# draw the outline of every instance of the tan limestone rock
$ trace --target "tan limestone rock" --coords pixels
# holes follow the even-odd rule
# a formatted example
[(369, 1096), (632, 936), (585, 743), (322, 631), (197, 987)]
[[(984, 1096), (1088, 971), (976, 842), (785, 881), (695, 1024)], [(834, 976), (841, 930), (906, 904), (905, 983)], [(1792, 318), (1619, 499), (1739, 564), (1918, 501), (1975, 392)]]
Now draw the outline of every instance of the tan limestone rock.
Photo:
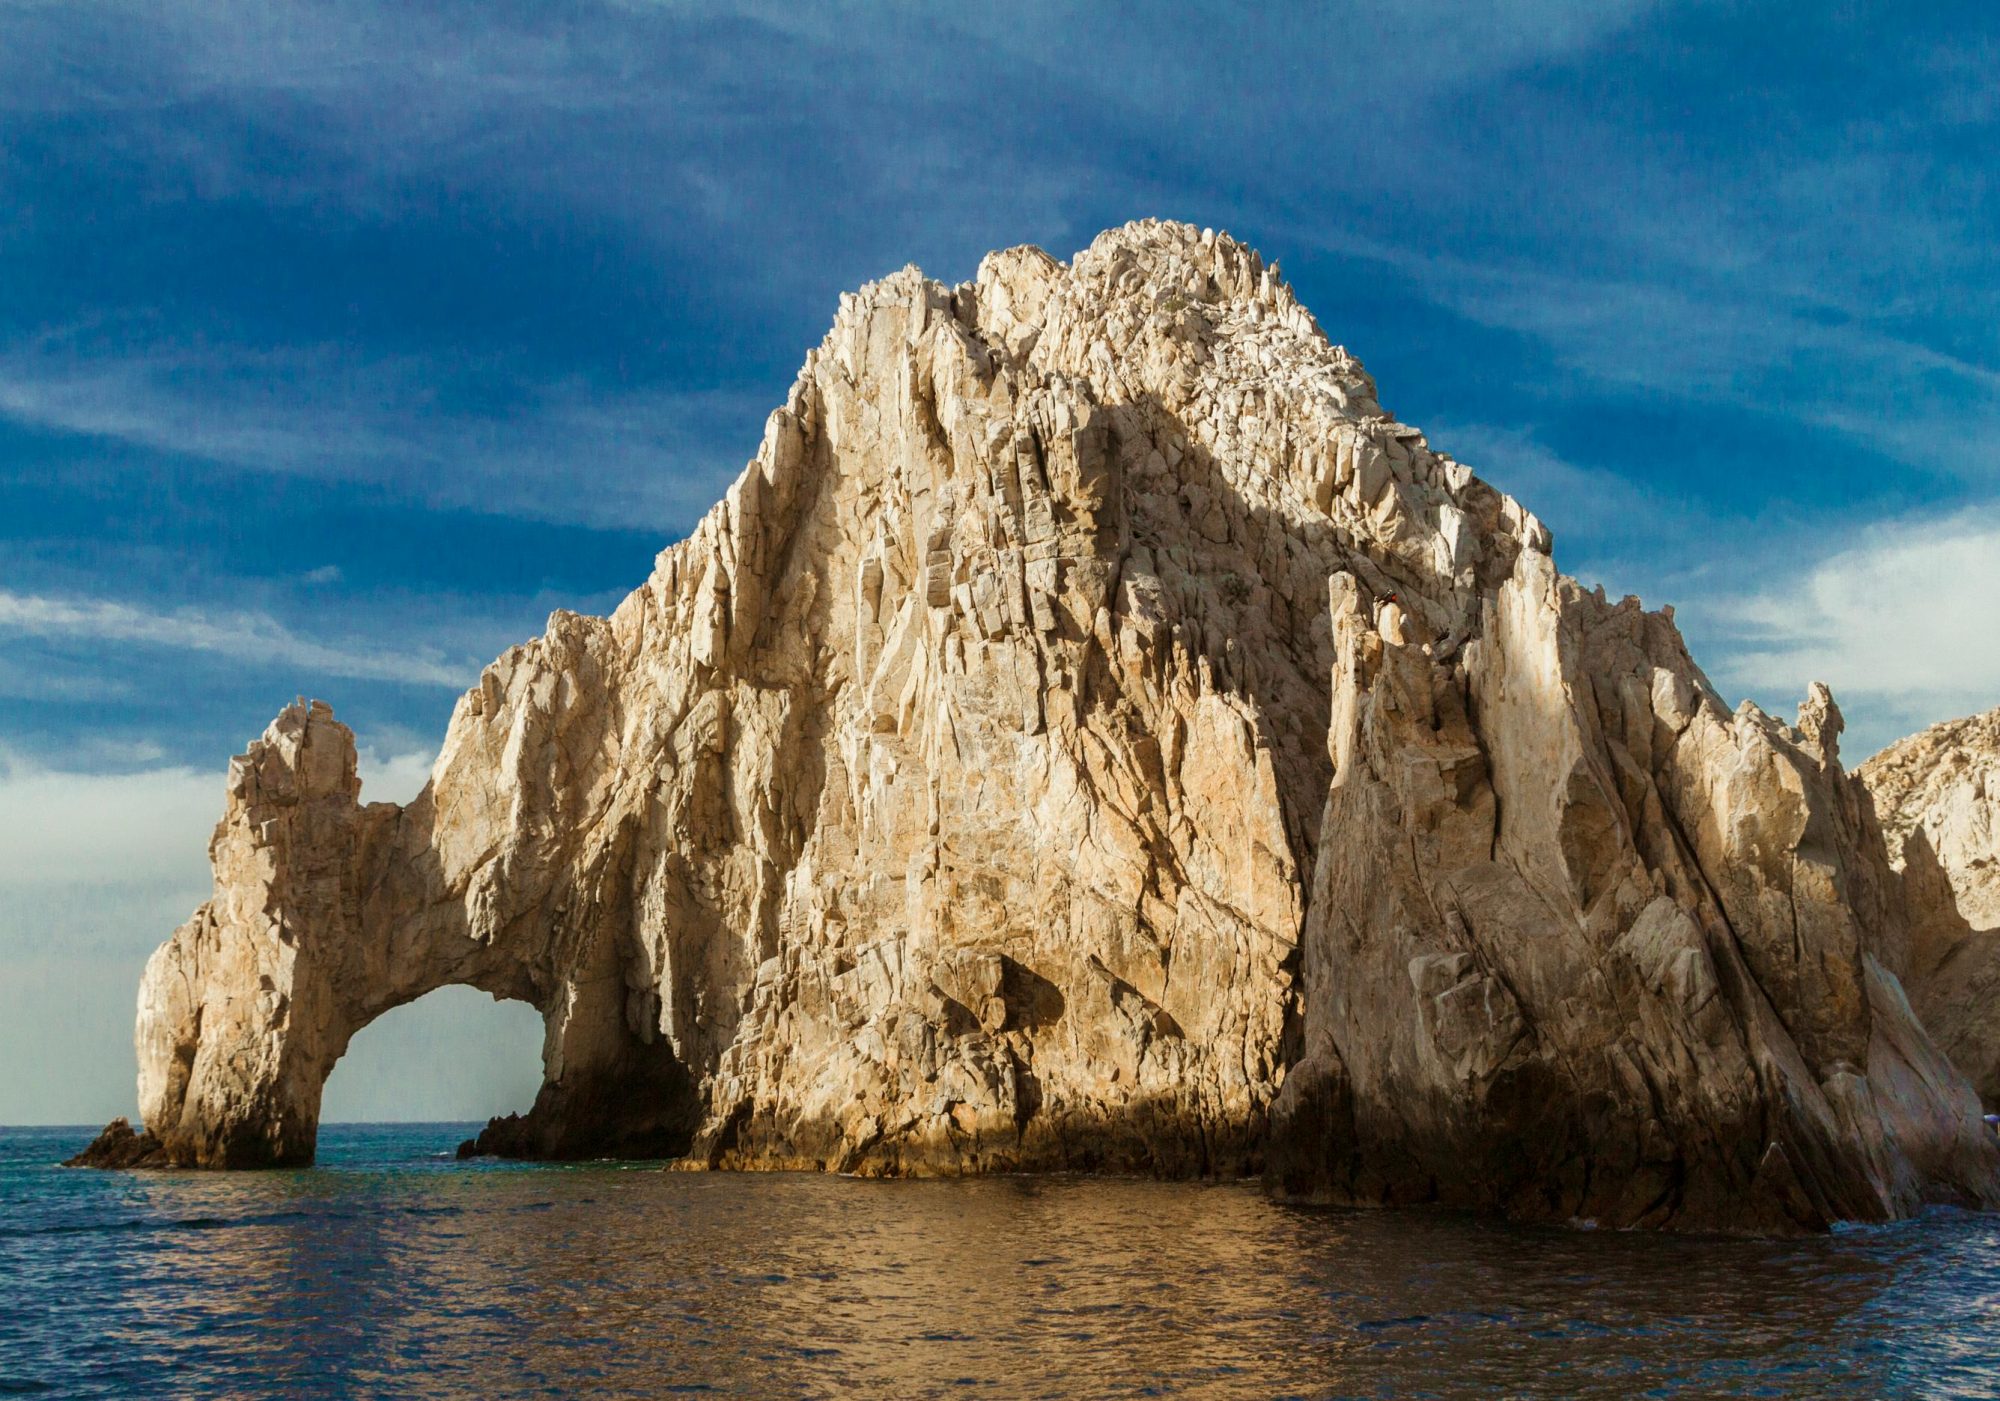
[(1871, 794), (1907, 901), (1912, 937), (1910, 992), (1919, 1014), (1953, 1060), (1972, 1081), (1989, 1111), (2000, 1112), (2000, 947), (2000, 709), (1930, 727), (1885, 749), (1857, 770)]
[(1031, 248), (995, 254), (956, 289), (906, 270), (847, 297), (735, 487), (607, 620), (557, 613), (544, 636), (504, 655), (459, 702), (427, 791), (407, 808), (358, 805), (351, 738), (320, 705), (290, 708), (237, 765), (215, 847), (216, 895), (152, 960), (141, 996), (142, 1115), (169, 1157), (213, 1166), (309, 1158), (321, 1081), (359, 1026), (436, 985), (467, 982), (544, 1012), (546, 1083), (532, 1113), (490, 1128), (484, 1147), (521, 1153), (669, 1152), (708, 1166), (799, 1166), (878, 1174), (1074, 1168), (1227, 1175), (1268, 1167), (1279, 1190), (1348, 1201), (1436, 1201), (1623, 1224), (1791, 1230), (2000, 1193), (2000, 1150), (1901, 996), (1908, 944), (1878, 831), (1836, 755), (1837, 715), (1817, 692), (1796, 728), (1719, 703), (1666, 616), (1584, 593), (1556, 572), (1541, 522), (1383, 411), (1373, 383), (1251, 250), (1213, 232), (1147, 221), (1105, 234), (1066, 266)]

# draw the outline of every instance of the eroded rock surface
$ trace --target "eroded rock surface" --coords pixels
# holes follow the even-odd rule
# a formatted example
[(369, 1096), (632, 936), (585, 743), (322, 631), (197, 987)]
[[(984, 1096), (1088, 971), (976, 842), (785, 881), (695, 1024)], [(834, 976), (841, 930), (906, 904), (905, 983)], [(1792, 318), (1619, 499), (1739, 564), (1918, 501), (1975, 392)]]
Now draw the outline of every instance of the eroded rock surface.
[(208, 1165), (308, 1158), (321, 1084), (354, 1030), (386, 1008), (450, 981), (533, 1002), (547, 1018), (546, 1083), (533, 1112), (490, 1133), (509, 1152), (671, 1152), (711, 1166), (801, 1166), (883, 1174), (1079, 1168), (1182, 1174), (1269, 1171), (1282, 1191), (1349, 1202), (1435, 1201), (1623, 1223), (1781, 1230), (1899, 1214), (1928, 1199), (1992, 1202), (2000, 1160), (1971, 1095), (1902, 1000), (1909, 946), (1879, 833), (1837, 757), (1838, 712), (1817, 692), (1794, 726), (1720, 704), (1665, 615), (1584, 593), (1556, 572), (1540, 522), (1381, 409), (1373, 383), (1251, 250), (1203, 230), (1146, 221), (1104, 235), (1066, 266), (1031, 248), (994, 254), (955, 289), (906, 270), (845, 298), (738, 484), (608, 620), (555, 614), (545, 636), (501, 657), (458, 704), (428, 790), (408, 808), (357, 803), (351, 738), (322, 706), (292, 707), (233, 769), (213, 898), (149, 965), (141, 1002), (142, 1113), (174, 1158)]
[(1904, 883), (1912, 929), (1911, 995), (1924, 1022), (1957, 1065), (1970, 1077), (1989, 1111), (2000, 1112), (2000, 710), (1939, 724), (1887, 748), (1857, 771), (1873, 796), (1893, 863)]

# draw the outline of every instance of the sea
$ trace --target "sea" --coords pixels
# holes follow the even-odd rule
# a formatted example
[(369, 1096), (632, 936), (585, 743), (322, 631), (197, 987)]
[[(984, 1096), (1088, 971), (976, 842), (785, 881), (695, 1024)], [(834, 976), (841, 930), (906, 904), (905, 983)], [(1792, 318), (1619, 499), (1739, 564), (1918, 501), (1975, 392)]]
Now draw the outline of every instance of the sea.
[(1701, 1239), (1510, 1224), (1436, 1212), (1305, 1209), (1273, 1203), (1255, 1185), (1058, 1177), (884, 1182), (805, 1174), (688, 1174), (647, 1163), (532, 1165), (454, 1159), (474, 1124), (325, 1125), (314, 1169), (252, 1173), (109, 1173), (56, 1167), (93, 1129), (0, 1128), (0, 1394), (91, 1397), (444, 1397), (724, 1395), (758, 1397), (2000, 1397), (2000, 1218), (1952, 1211), (1800, 1241)]

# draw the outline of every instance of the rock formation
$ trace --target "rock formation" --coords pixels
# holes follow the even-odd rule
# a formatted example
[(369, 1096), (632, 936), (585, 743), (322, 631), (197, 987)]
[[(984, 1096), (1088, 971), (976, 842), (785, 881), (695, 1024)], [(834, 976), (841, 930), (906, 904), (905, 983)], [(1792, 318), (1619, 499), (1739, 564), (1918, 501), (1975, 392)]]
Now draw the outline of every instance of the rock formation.
[(1950, 1057), (1970, 1078), (1989, 1111), (2000, 1112), (2000, 709), (1977, 716), (1939, 724), (1887, 748), (1857, 770), (1873, 797), (1894, 866), (1903, 880), (1912, 931), (1910, 990), (1922, 1020)]
[(115, 1118), (84, 1150), (63, 1162), (62, 1166), (113, 1169), (175, 1166), (174, 1161), (154, 1134), (134, 1130), (128, 1118)]
[(140, 996), (141, 1113), (173, 1160), (215, 1166), (310, 1159), (321, 1083), (357, 1028), (445, 982), (530, 1001), (546, 1015), (545, 1084), (530, 1114), (491, 1128), (482, 1146), (523, 1154), (664, 1153), (712, 1166), (798, 1166), (880, 1174), (1057, 1168), (1223, 1175), (1267, 1170), (1280, 1191), (1321, 1200), (1455, 1204), (1619, 1224), (1782, 1230), (2000, 1197), (2000, 1150), (1902, 996), (1909, 946), (1880, 833), (1837, 757), (1838, 711), (1816, 690), (1794, 726), (1720, 703), (1665, 614), (1585, 592), (1556, 572), (1541, 523), (1379, 407), (1374, 384), (1251, 250), (1208, 231), (1147, 221), (1105, 234), (1067, 266), (1032, 248), (993, 254), (958, 288), (906, 270), (847, 297), (735, 487), (607, 620), (556, 613), (543, 637), (504, 655), (458, 703), (428, 789), (409, 806), (359, 805), (351, 735), (319, 704), (289, 708), (232, 768), (212, 900), (151, 960)]

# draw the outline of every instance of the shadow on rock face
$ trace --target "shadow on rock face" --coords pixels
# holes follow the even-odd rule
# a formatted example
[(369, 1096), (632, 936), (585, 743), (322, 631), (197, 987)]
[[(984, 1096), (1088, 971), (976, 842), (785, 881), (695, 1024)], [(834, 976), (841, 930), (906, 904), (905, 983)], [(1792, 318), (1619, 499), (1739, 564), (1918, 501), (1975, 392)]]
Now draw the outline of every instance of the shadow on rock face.
[(689, 1152), (699, 1114), (688, 1076), (663, 1042), (648, 1046), (633, 1044), (615, 1067), (570, 1081), (544, 1084), (529, 1112), (493, 1118), (477, 1136), (460, 1144), (456, 1154), (460, 1160), (488, 1156), (523, 1160), (568, 1161), (591, 1159), (675, 1159)]

